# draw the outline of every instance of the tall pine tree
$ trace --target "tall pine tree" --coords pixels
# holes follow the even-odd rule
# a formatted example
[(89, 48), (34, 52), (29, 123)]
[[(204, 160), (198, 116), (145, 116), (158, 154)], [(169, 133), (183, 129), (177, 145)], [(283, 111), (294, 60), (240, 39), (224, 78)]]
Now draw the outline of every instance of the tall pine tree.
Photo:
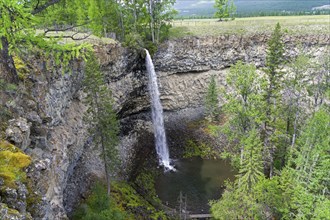
[(276, 133), (276, 127), (275, 125), (278, 114), (279, 104), (279, 94), (281, 89), (282, 79), (284, 73), (281, 69), (284, 61), (284, 44), (282, 40), (282, 36), (281, 27), (279, 23), (277, 23), (269, 41), (268, 42), (268, 47), (266, 59), (266, 66), (265, 73), (267, 78), (266, 85), (264, 89), (265, 91), (264, 98), (266, 102), (265, 110), (266, 116), (264, 122), (263, 134), (264, 150), (264, 156), (266, 161), (268, 161), (269, 175), (270, 177), (273, 176), (274, 166), (274, 157), (276, 149), (275, 144), (271, 139), (271, 136)]
[(86, 102), (89, 107), (87, 111), (86, 118), (89, 123), (90, 134), (93, 136), (95, 144), (101, 148), (102, 156), (104, 164), (104, 167), (107, 184), (107, 190), (109, 196), (110, 194), (110, 177), (116, 170), (117, 166), (119, 163), (117, 146), (119, 139), (118, 135), (119, 131), (119, 123), (115, 112), (113, 108), (113, 101), (111, 91), (107, 87), (98, 63), (94, 54), (91, 53), (86, 64), (84, 86), (85, 84), (85, 92), (87, 93)]

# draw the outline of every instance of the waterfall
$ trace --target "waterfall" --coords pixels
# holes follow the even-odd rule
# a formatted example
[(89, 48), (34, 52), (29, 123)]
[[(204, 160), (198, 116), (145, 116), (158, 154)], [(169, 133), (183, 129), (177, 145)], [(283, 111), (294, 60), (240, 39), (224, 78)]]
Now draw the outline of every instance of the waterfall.
[(163, 116), (163, 109), (161, 104), (160, 99), (159, 91), (157, 81), (157, 76), (155, 72), (153, 62), (147, 49), (146, 52), (146, 66), (148, 74), (149, 80), (148, 86), (151, 99), (151, 103), (152, 117), (154, 132), (156, 149), (159, 160), (160, 165), (164, 166), (166, 170), (174, 170), (174, 167), (170, 165), (169, 151), (167, 144)]

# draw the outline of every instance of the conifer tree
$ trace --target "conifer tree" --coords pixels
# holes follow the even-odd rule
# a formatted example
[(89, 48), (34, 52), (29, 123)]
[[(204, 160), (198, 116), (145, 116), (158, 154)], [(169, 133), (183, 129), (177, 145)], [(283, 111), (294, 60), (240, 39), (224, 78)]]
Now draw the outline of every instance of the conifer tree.
[(96, 145), (101, 147), (102, 156), (104, 164), (108, 195), (110, 195), (110, 177), (115, 171), (119, 162), (117, 145), (118, 145), (119, 122), (118, 122), (115, 111), (113, 109), (113, 101), (110, 90), (106, 86), (104, 79), (97, 61), (94, 54), (91, 54), (86, 64), (86, 68), (85, 72), (86, 74), (84, 82), (85, 87), (85, 91), (87, 94), (86, 101), (89, 106), (86, 116), (90, 126), (90, 134), (93, 135)]
[(234, 183), (226, 183), (226, 189), (221, 198), (217, 201), (211, 201), (211, 210), (212, 214), (215, 219), (263, 219), (264, 217), (261, 208), (263, 207), (256, 201), (254, 189), (257, 184), (264, 179), (261, 150), (262, 148), (262, 143), (257, 130), (253, 129), (243, 138), (240, 144), (243, 146), (244, 150), (244, 157), (243, 157), (237, 178)]
[(329, 125), (330, 117), (329, 110), (324, 107), (318, 111), (311, 117), (303, 128), (300, 136), (297, 140), (296, 147), (290, 152), (289, 163), (287, 163), (285, 168), (280, 171), (279, 176), (275, 176), (270, 179), (265, 179), (259, 182), (255, 188), (256, 198), (263, 205), (265, 209), (271, 210), (271, 215), (279, 219), (327, 219), (330, 214), (330, 190), (330, 180), (329, 176), (330, 164), (329, 146), (330, 140)]
[(215, 76), (213, 75), (209, 84), (205, 100), (206, 113), (210, 119), (210, 120), (214, 120), (216, 116), (217, 116), (219, 112), (218, 101), (218, 91), (215, 79)]
[(241, 147), (236, 150), (240, 152), (240, 156), (236, 155), (231, 155), (232, 159), (237, 163), (241, 163), (243, 156), (243, 146), (238, 143), (255, 127), (260, 126), (260, 121), (264, 118), (262, 97), (261, 96), (261, 81), (256, 72), (256, 66), (244, 64), (240, 61), (231, 67), (226, 79), (231, 91), (230, 93), (224, 92), (223, 95), (227, 101), (225, 105), (224, 103), (223, 110), (228, 118), (223, 129), (229, 141), (233, 143), (237, 147)]
[(261, 155), (262, 147), (262, 143), (259, 136), (258, 131), (253, 128), (241, 142), (244, 152), (239, 172), (238, 182), (239, 186), (238, 186), (240, 190), (251, 193), (255, 184), (263, 178), (263, 174), (262, 153)]
[(315, 63), (314, 64), (314, 72), (307, 77), (309, 84), (308, 82), (307, 89), (309, 94), (313, 99), (311, 107), (316, 111), (317, 111), (319, 107), (323, 104), (325, 99), (330, 97), (330, 56), (329, 51), (326, 51), (321, 58)]
[(279, 94), (281, 89), (282, 79), (284, 73), (281, 71), (281, 67), (284, 61), (284, 44), (282, 40), (282, 36), (281, 27), (279, 23), (277, 23), (269, 41), (268, 42), (268, 47), (266, 59), (266, 67), (265, 72), (267, 79), (265, 89), (264, 87), (265, 93), (264, 98), (266, 103), (265, 110), (266, 116), (264, 122), (263, 134), (264, 148), (264, 156), (269, 162), (269, 176), (273, 176), (274, 164), (274, 156), (276, 149), (275, 144), (271, 141), (271, 136), (275, 133), (276, 129), (275, 125), (278, 114), (279, 99)]
[(305, 96), (306, 92), (306, 84), (307, 72), (312, 66), (310, 59), (306, 55), (302, 54), (289, 63), (290, 73), (284, 79), (283, 87), (282, 94), (283, 92), (282, 100), (280, 110), (280, 117), (285, 124), (285, 131), (283, 131), (286, 140), (284, 145), (282, 149), (278, 149), (282, 152), (279, 152), (281, 157), (281, 166), (284, 167), (287, 160), (288, 152), (290, 148), (294, 148), (299, 129), (301, 123), (302, 125), (305, 117), (306, 119), (306, 114), (303, 108), (304, 105), (307, 101)]

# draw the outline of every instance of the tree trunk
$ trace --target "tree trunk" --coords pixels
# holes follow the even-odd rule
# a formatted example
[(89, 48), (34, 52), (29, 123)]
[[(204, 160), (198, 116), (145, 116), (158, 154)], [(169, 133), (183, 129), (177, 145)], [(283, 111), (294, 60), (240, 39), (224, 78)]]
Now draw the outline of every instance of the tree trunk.
[(9, 53), (9, 44), (7, 38), (3, 37), (1, 37), (1, 42), (2, 48), (0, 51), (0, 74), (7, 82), (17, 84), (19, 80), (12, 56)]
[[(102, 150), (105, 173), (107, 185), (107, 193), (108, 197), (110, 197), (111, 187), (110, 183), (110, 179), (107, 160), (105, 145), (104, 137), (101, 130), (100, 131), (100, 127), (98, 127), (97, 131), (100, 136), (101, 140), (101, 146)], [(94, 94), (94, 98), (97, 110), (97, 114), (99, 112), (100, 106), (98, 102), (98, 95), (96, 94)], [(98, 115), (97, 117), (99, 117)]]
[(101, 136), (101, 142), (103, 154), (104, 166), (106, 178), (107, 184), (107, 194), (110, 198), (111, 187), (110, 182), (110, 178), (108, 168), (106, 153), (105, 149), (105, 145), (102, 133)]
[(150, 17), (151, 19), (150, 24), (150, 28), (151, 32), (152, 42), (155, 43), (155, 25), (154, 21), (155, 23), (154, 18), (154, 5), (153, 0), (151, 0), (149, 1), (150, 7)]

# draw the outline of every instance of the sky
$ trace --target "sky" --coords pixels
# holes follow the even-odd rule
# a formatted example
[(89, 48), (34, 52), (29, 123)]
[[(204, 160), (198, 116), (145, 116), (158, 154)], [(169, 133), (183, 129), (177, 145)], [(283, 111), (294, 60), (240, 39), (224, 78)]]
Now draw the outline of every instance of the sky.
[(175, 6), (175, 8), (180, 9), (189, 9), (199, 7), (213, 7), (214, 1), (215, 0), (177, 0)]

